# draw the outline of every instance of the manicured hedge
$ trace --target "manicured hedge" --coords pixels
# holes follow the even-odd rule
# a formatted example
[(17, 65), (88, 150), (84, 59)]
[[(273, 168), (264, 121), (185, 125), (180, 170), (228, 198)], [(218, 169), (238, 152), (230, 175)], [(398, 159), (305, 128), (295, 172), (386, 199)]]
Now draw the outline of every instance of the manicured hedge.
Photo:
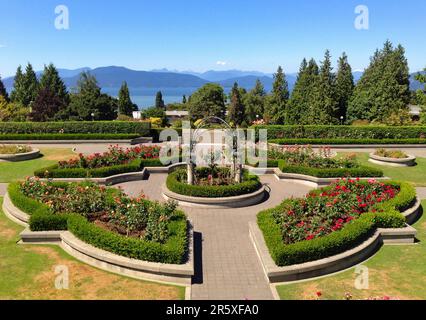
[(141, 135), (135, 134), (61, 134), (55, 133), (57, 134), (0, 134), (0, 140), (4, 141), (9, 140), (16, 140), (33, 141), (48, 140), (52, 141), (59, 140), (129, 140), (134, 139), (139, 137)]
[(268, 140), (269, 143), (273, 143), (281, 145), (389, 145), (393, 144), (398, 145), (408, 145), (406, 144), (421, 145), (426, 144), (426, 139), (414, 139), (416, 138), (408, 139), (350, 139), (352, 138), (344, 139), (330, 139), (326, 138), (324, 139), (276, 139)]
[(178, 177), (186, 177), (186, 170), (177, 170), (169, 174), (166, 182), (167, 188), (171, 191), (183, 195), (195, 197), (214, 198), (229, 197), (242, 195), (252, 193), (260, 189), (262, 185), (258, 177), (253, 175), (249, 175), (245, 170), (244, 175), (243, 183), (227, 186), (206, 186), (190, 185), (179, 181)]
[(351, 168), (316, 168), (296, 166), (291, 166), (286, 164), (285, 160), (279, 160), (278, 165), (279, 169), (284, 173), (290, 173), (306, 175), (315, 177), (320, 178), (330, 178), (353, 177), (383, 177), (383, 171), (373, 168), (362, 166)]
[(405, 226), (405, 217), (396, 209), (403, 208), (408, 203), (414, 203), (416, 195), (414, 187), (406, 183), (389, 182), (401, 185), (401, 191), (396, 197), (388, 202), (387, 202), (376, 207), (386, 211), (375, 213), (371, 212), (363, 215), (359, 218), (349, 223), (342, 229), (325, 236), (308, 241), (303, 241), (287, 245), (283, 242), (280, 226), (275, 221), (273, 217), (273, 211), (280, 210), (281, 205), (273, 209), (270, 209), (259, 213), (257, 219), (258, 224), (263, 233), (264, 238), (272, 258), (278, 266), (286, 266), (318, 260), (338, 254), (353, 248), (360, 244), (371, 236), (377, 228), (400, 228)]
[[(79, 239), (100, 249), (108, 251), (122, 256), (146, 261), (163, 263), (178, 264), (184, 263), (186, 258), (188, 242), (187, 237), (187, 223), (185, 215), (181, 212), (177, 212), (172, 218), (168, 226), (170, 236), (164, 244), (133, 238), (129, 238), (101, 228), (90, 222), (81, 215), (73, 214), (53, 214), (46, 205), (26, 196), (20, 191), (18, 183), (11, 183), (8, 188), (8, 192), (12, 202), (16, 207), (30, 215), (30, 219), (29, 223), (31, 231), (44, 231), (67, 230), (74, 234)], [(55, 185), (61, 186), (64, 183), (55, 183)]]
[(63, 132), (65, 134), (136, 134), (139, 136), (150, 136), (151, 123), (147, 122), (107, 121), (82, 121), (80, 122), (0, 122), (0, 134), (57, 134)]
[(343, 139), (415, 139), (426, 138), (426, 126), (351, 126), (336, 126), (318, 125), (296, 126), (270, 125), (266, 126), (255, 126), (255, 130), (262, 129), (268, 129), (268, 140), (275, 139)]
[(57, 164), (34, 171), (34, 176), (41, 178), (103, 178), (126, 173), (137, 172), (141, 171), (145, 167), (162, 167), (163, 165), (159, 159), (145, 159), (147, 160), (136, 159), (128, 164), (105, 167), (92, 169), (76, 168), (72, 168), (60, 169)]

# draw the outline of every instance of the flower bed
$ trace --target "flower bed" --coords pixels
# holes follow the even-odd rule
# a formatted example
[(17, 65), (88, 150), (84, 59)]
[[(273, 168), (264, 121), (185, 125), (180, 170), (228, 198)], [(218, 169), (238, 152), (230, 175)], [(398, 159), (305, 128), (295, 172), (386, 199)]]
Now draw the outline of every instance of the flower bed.
[(155, 262), (180, 264), (184, 262), (187, 249), (187, 225), (185, 215), (181, 212), (176, 210), (176, 204), (172, 203), (163, 204), (149, 201), (141, 197), (137, 199), (128, 198), (120, 190), (107, 188), (90, 183), (76, 184), (44, 182), (37, 179), (29, 179), (24, 182), (10, 185), (8, 191), (11, 200), (16, 207), (30, 215), (30, 230), (38, 231), (68, 230), (81, 240), (98, 248), (126, 257)]
[(24, 145), (0, 145), (0, 155), (9, 155), (27, 153), (33, 151), (32, 147)]
[(292, 147), (287, 147), (284, 152), (272, 151), (272, 155), (278, 159), (278, 166), (283, 173), (290, 173), (306, 175), (321, 178), (335, 178), (348, 176), (351, 177), (383, 177), (383, 171), (376, 169), (367, 167), (359, 166), (354, 155), (349, 155), (343, 158), (333, 158), (329, 147), (321, 148), (316, 154), (310, 146), (294, 146)]
[(408, 167), (416, 165), (416, 157), (412, 155), (408, 155), (403, 152), (399, 150), (393, 150), (379, 149), (369, 155), (369, 162), (375, 163), (375, 164), (388, 166), (399, 167)]
[(216, 198), (232, 197), (252, 193), (260, 189), (262, 185), (258, 177), (250, 174), (246, 171), (243, 172), (243, 182), (238, 184), (228, 179), (229, 173), (229, 168), (216, 168), (216, 172), (212, 173), (210, 168), (196, 168), (196, 180), (198, 184), (194, 185), (189, 185), (186, 183), (187, 179), (187, 174), (186, 170), (177, 170), (169, 174), (167, 180), (166, 185), (169, 190), (178, 194), (193, 197)]
[(412, 206), (416, 199), (415, 189), (410, 184), (393, 182), (382, 183), (372, 180), (367, 182), (348, 179), (342, 179), (328, 187), (313, 191), (302, 199), (288, 199), (275, 208), (261, 212), (258, 216), (258, 224), (263, 233), (265, 241), (273, 259), (278, 266), (285, 266), (317, 260), (341, 253), (358, 245), (372, 235), (376, 228), (400, 228), (405, 226), (405, 218), (401, 212)]
[(160, 150), (160, 146), (140, 146), (124, 149), (117, 146), (111, 146), (107, 152), (101, 154), (99, 153), (87, 156), (80, 154), (77, 158), (66, 161), (62, 161), (55, 165), (35, 171), (34, 176), (42, 178), (83, 178), (87, 177), (100, 178), (130, 172), (136, 172), (148, 166), (153, 167), (163, 166), (159, 158)]

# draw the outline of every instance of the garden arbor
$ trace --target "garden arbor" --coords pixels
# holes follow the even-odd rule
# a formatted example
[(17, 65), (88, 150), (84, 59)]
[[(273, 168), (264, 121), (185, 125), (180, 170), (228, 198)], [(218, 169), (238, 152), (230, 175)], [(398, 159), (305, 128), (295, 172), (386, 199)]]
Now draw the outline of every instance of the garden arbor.
[[(207, 164), (212, 167), (216, 165), (219, 159), (227, 159), (231, 158), (231, 174), (235, 183), (241, 183), (242, 179), (242, 166), (241, 155), (238, 146), (238, 137), (237, 130), (232, 128), (226, 121), (218, 117), (211, 116), (204, 119), (199, 123), (194, 131), (190, 130), (189, 141), (189, 155), (187, 158), (187, 182), (190, 186), (195, 184), (195, 178), (194, 174), (197, 163), (202, 162), (199, 160), (206, 160)], [(199, 139), (206, 137), (206, 132), (211, 140), (213, 136), (213, 143), (210, 139), (209, 143), (202, 145), (207, 147), (208, 151), (208, 159), (199, 159), (199, 154), (196, 153), (198, 144), (200, 145)], [(221, 129), (209, 127), (212, 123), (221, 125)], [(221, 140), (221, 143), (217, 143), (214, 138), (218, 138), (219, 136)], [(217, 145), (221, 147), (220, 150), (216, 150)], [(224, 164), (227, 162), (221, 162)]]

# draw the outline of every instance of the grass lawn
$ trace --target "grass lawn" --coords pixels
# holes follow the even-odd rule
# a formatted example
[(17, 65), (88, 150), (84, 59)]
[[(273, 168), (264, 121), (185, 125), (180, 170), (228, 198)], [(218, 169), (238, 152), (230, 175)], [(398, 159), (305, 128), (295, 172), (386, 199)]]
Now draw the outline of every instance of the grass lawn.
[[(321, 299), (343, 300), (345, 292), (350, 292), (354, 299), (365, 299), (369, 297), (379, 297), (388, 296), (401, 299), (426, 299), (426, 216), (424, 215), (414, 226), (418, 231), (418, 236), (419, 242), (414, 245), (387, 245), (382, 247), (375, 256), (361, 265), (369, 267), (369, 290), (355, 290), (354, 283), (356, 276), (354, 268), (338, 274), (314, 280), (291, 284), (276, 286), (281, 299), (289, 300), (316, 299), (316, 292), (320, 291), (322, 294)], [(421, 204), (426, 207), (426, 200)]]
[(417, 165), (413, 167), (394, 167), (377, 165), (372, 163), (368, 161), (369, 157), (368, 153), (357, 153), (357, 158), (360, 164), (380, 169), (384, 172), (384, 175), (392, 179), (410, 182), (419, 187), (426, 186), (426, 158), (416, 158)]
[(36, 159), (31, 160), (27, 161), (15, 162), (0, 162), (0, 183), (8, 183), (23, 179), (29, 176), (33, 176), (34, 171), (41, 168), (55, 164), (59, 161), (68, 159), (77, 155), (70, 149), (47, 148), (43, 149), (40, 149), (42, 156)]
[[(183, 300), (185, 295), (185, 288), (181, 287), (136, 280), (106, 272), (79, 262), (70, 256), (57, 246), (39, 245), (18, 245), (19, 235), (23, 228), (13, 223), (0, 210), (0, 300), (20, 299), (31, 300), (37, 299), (46, 300), (72, 300), (76, 299), (95, 300), (101, 299), (112, 300), (128, 299), (135, 300), (159, 299), (164, 300)], [(55, 269), (57, 265), (69, 267), (69, 290), (56, 290), (55, 285)]]

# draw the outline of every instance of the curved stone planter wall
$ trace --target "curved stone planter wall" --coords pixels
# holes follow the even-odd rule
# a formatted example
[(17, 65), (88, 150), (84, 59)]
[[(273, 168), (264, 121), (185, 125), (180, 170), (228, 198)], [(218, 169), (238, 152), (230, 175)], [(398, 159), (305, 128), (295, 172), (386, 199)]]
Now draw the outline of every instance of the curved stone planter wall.
[[(275, 168), (274, 171), (276, 178), (280, 180), (285, 180), (299, 182), (315, 188), (327, 186), (340, 178), (320, 178), (301, 174), (289, 173), (283, 173), (279, 168)], [(368, 176), (364, 178), (360, 178), (360, 180), (365, 180), (374, 179), (379, 181), (382, 180), (389, 180), (389, 178), (385, 177), (378, 178), (374, 177), (369, 178)]]
[(416, 157), (408, 154), (408, 158), (390, 158), (378, 156), (373, 153), (370, 153), (369, 158), (369, 162), (377, 164), (382, 165), (397, 167), (408, 167), (413, 166), (416, 164), (415, 159), (416, 161)]
[(188, 259), (186, 263), (181, 265), (167, 264), (150, 262), (133, 259), (117, 255), (107, 251), (99, 249), (80, 240), (68, 231), (58, 231), (32, 232), (28, 228), (29, 215), (16, 208), (10, 200), (8, 194), (6, 194), (3, 203), (3, 210), (8, 217), (19, 224), (28, 227), (20, 234), (22, 243), (31, 244), (56, 244), (61, 246), (70, 255), (83, 262), (98, 268), (111, 272), (127, 276), (138, 279), (145, 279), (186, 285), (190, 285), (192, 277), (194, 274), (193, 245), (193, 229), (191, 223), (189, 223), (188, 248)]
[[(325, 275), (346, 269), (355, 265), (365, 260), (374, 254), (384, 244), (410, 244), (414, 243), (417, 232), (414, 228), (408, 225), (404, 228), (400, 229), (377, 229), (374, 235), (356, 247), (352, 249), (336, 255), (322, 259), (305, 263), (282, 267), (277, 266), (273, 260), (270, 254), (261, 231), (256, 222), (249, 222), (249, 231), (250, 237), (262, 264), (265, 274), (271, 283), (301, 280)], [(413, 221), (417, 219), (421, 211), (420, 201), (416, 201), (412, 208), (403, 213), (407, 220)]]
[(173, 200), (178, 202), (181, 206), (216, 209), (225, 208), (237, 208), (251, 206), (257, 204), (261, 202), (265, 199), (265, 195), (266, 191), (264, 186), (260, 189), (253, 193), (237, 196), (232, 197), (216, 198), (212, 198), (194, 197), (182, 195), (169, 191), (165, 185), (163, 188), (163, 197), (167, 200)]
[(0, 161), (9, 162), (14, 162), (25, 161), (35, 159), (39, 157), (40, 155), (40, 150), (36, 149), (33, 149), (31, 152), (15, 154), (0, 154)]

